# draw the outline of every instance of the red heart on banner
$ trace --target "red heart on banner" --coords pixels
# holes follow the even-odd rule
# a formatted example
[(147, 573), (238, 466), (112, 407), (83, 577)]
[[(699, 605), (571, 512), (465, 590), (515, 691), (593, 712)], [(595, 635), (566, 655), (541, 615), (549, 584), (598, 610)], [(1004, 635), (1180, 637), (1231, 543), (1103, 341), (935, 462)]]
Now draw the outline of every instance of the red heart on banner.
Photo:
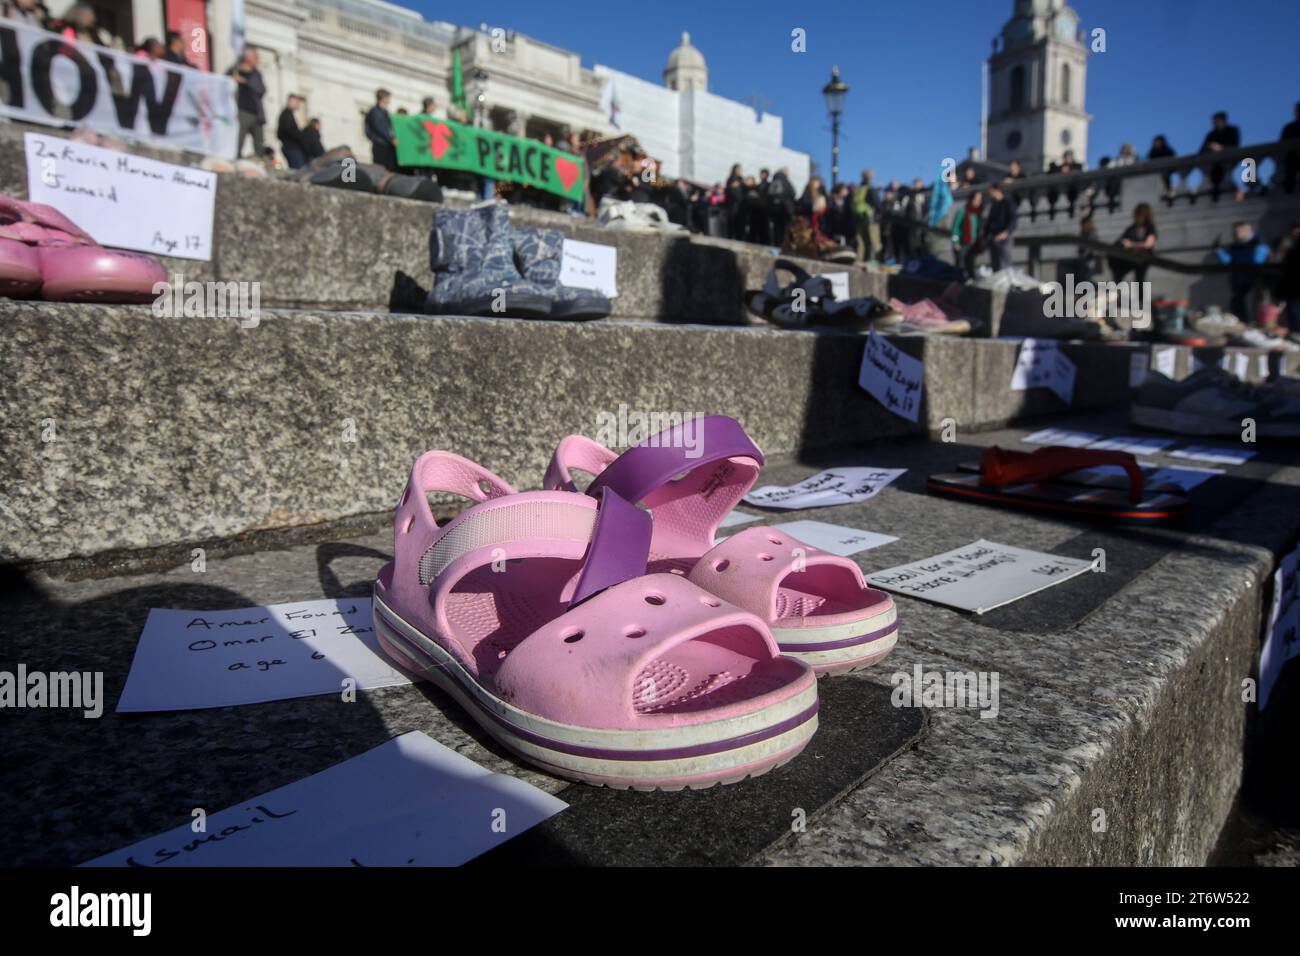
[(449, 147), (453, 134), (452, 130), (444, 124), (425, 121), (424, 126), (430, 137), (430, 151), (435, 160), (440, 160)]
[(566, 191), (571, 190), (579, 175), (580, 167), (576, 162), (562, 157), (556, 157), (554, 161), (554, 167)]

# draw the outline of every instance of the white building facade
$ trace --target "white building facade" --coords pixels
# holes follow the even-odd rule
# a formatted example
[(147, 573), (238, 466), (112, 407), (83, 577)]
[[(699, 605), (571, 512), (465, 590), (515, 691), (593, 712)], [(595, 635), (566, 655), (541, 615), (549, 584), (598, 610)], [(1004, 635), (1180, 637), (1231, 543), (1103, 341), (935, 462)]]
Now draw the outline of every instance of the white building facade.
[(757, 112), (753, 107), (708, 92), (707, 67), (702, 53), (690, 43), (689, 34), (683, 34), (682, 44), (670, 54), (662, 86), (599, 64), (592, 71), (608, 84), (604, 103), (614, 130), (633, 134), (649, 155), (661, 160), (663, 175), (708, 185), (725, 182), (732, 165), (739, 162), (745, 175), (757, 175), (761, 169), (786, 169), (795, 189), (801, 192), (809, 177), (810, 156), (783, 146), (783, 120), (774, 114)]

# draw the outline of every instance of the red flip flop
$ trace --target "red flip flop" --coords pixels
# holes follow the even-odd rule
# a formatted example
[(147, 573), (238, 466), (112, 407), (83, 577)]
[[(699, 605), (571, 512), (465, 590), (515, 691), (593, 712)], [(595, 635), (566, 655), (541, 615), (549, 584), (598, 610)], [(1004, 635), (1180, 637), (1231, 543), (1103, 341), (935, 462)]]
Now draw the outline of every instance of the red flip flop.
[[(927, 482), (928, 489), (934, 493), (1022, 509), (1065, 514), (1109, 522), (1158, 524), (1180, 519), (1189, 512), (1188, 498), (1165, 491), (1166, 486), (1146, 490), (1142, 469), (1132, 453), (1048, 445), (1029, 454), (995, 446), (983, 451), (978, 473), (948, 473), (932, 475)], [(1099, 486), (1062, 477), (1086, 469), (1115, 464), (1126, 471), (1129, 483), (1123, 488)]]

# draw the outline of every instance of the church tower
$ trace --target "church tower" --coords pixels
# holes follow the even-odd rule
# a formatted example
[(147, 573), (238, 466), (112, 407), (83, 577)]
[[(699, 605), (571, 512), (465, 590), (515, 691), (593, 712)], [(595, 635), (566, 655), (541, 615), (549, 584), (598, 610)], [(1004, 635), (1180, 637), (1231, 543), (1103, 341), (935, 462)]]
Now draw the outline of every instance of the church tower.
[(697, 90), (706, 91), (708, 83), (708, 70), (703, 54), (691, 44), (689, 33), (683, 32), (680, 45), (670, 53), (666, 67), (663, 73), (664, 84), (670, 89), (676, 91)]
[(989, 109), (987, 135), (988, 160), (1005, 164), (1018, 159), (1027, 175), (1042, 172), (1070, 149), (1080, 163), (1086, 162), (1089, 115), (1085, 110), (1087, 48), (1082, 39), (1078, 15), (1061, 0), (1015, 0), (1013, 15), (994, 42), (994, 52), (989, 61)]

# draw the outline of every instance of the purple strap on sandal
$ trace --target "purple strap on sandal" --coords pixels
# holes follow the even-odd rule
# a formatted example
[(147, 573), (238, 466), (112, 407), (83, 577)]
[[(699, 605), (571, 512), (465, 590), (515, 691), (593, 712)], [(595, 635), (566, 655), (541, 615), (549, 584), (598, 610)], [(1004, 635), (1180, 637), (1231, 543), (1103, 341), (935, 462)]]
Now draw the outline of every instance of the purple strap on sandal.
[(765, 458), (737, 421), (727, 416), (715, 415), (699, 419), (697, 438), (701, 455), (693, 458), (688, 456), (684, 435), (685, 424), (676, 425), (629, 449), (607, 467), (588, 487), (586, 494), (597, 496), (604, 490), (611, 489), (626, 502), (637, 503), (677, 476), (707, 464), (734, 457), (752, 457), (761, 467)]
[(651, 515), (625, 500), (608, 487), (597, 493), (600, 503), (584, 565), (569, 606), (574, 607), (603, 590), (645, 574), (650, 548), (652, 529)]

